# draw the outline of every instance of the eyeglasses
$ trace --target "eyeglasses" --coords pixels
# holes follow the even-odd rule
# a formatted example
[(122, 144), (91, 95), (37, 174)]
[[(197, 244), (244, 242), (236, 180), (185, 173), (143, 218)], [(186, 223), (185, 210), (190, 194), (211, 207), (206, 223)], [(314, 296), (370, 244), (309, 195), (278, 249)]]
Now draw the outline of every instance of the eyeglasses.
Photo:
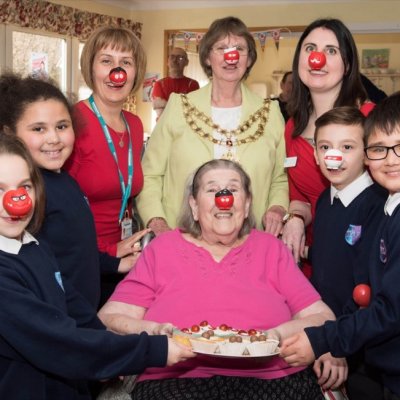
[(390, 146), (391, 147), (385, 146), (375, 146), (365, 147), (364, 151), (368, 159), (373, 160), (382, 160), (387, 158), (389, 151), (389, 150), (393, 150), (394, 154), (398, 157), (400, 157), (400, 144), (396, 144), (398, 145)]
[(219, 46), (215, 47), (212, 47), (213, 52), (219, 55), (223, 55), (227, 49), (233, 48), (236, 49), (241, 56), (245, 56), (248, 55), (249, 48), (242, 46), (234, 46), (230, 47), (224, 46)]
[(173, 60), (176, 59), (176, 60), (181, 62), (182, 61), (186, 60), (186, 57), (181, 55), (175, 55), (171, 54), (170, 56), (169, 54), (169, 58)]

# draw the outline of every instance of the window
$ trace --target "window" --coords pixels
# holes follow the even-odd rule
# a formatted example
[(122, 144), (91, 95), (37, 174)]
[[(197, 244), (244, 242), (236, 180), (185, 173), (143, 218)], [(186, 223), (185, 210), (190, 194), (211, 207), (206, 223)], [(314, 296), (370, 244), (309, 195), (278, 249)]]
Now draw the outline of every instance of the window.
[(36, 30), (18, 27), (10, 25), (2, 25), (0, 28), (0, 43), (5, 43), (5, 50), (1, 57), (0, 66), (2, 71), (6, 70), (10, 70), (23, 76), (30, 75), (40, 79), (45, 79), (50, 78), (55, 81), (63, 92), (71, 97), (71, 101), (75, 101), (86, 94), (81, 81), (79, 68), (71, 68), (79, 63), (80, 49), (83, 45), (78, 39), (52, 33), (48, 33)]

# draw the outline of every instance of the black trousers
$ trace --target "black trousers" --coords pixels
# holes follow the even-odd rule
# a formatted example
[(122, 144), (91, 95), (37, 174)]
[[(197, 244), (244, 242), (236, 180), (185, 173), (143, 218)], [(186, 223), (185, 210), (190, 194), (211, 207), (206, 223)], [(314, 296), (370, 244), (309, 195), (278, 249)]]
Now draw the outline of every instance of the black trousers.
[(346, 383), (345, 384), (349, 400), (384, 400), (383, 388), (378, 371), (364, 363), (363, 354), (360, 352), (347, 359), (349, 367), (349, 375)]
[(385, 388), (384, 391), (384, 400), (400, 400), (400, 396), (397, 395), (391, 392), (390, 391), (389, 389)]
[(268, 380), (253, 378), (225, 376), (215, 376), (208, 378), (183, 378), (156, 380), (148, 380), (137, 383), (132, 393), (132, 400), (323, 400), (323, 396), (315, 375), (311, 369), (307, 369), (298, 373), (281, 378)]

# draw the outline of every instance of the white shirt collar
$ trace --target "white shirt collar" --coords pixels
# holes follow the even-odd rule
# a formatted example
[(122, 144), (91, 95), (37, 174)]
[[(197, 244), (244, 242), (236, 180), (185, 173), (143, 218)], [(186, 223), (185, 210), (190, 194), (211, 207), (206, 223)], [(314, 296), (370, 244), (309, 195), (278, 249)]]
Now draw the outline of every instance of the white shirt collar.
[(35, 242), (36, 244), (40, 244), (39, 243), (29, 232), (25, 231), (22, 238), (22, 241), (5, 237), (0, 235), (0, 250), (1, 250), (8, 253), (17, 255), (19, 252), (23, 244), (28, 244), (26, 243)]
[(385, 204), (384, 209), (385, 214), (391, 216), (396, 207), (400, 204), (400, 193), (396, 193), (394, 194), (389, 196)]
[(373, 181), (368, 172), (369, 171), (365, 171), (364, 173), (340, 191), (335, 188), (331, 185), (331, 205), (335, 197), (340, 199), (343, 205), (346, 207), (362, 192), (368, 187), (372, 185)]

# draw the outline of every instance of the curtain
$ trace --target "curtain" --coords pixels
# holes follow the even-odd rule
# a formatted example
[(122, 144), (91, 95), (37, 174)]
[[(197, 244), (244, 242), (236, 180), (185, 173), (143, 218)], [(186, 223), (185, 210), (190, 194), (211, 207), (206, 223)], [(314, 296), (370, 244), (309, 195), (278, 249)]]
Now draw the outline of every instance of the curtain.
[(81, 40), (86, 40), (93, 30), (100, 26), (106, 25), (111, 26), (125, 27), (131, 30), (141, 39), (141, 32), (142, 24), (131, 20), (88, 12), (76, 9), (71, 7), (55, 4), (40, 0), (0, 0), (0, 23), (9, 24), (13, 24), (18, 26), (44, 30), (50, 32), (73, 36)]

